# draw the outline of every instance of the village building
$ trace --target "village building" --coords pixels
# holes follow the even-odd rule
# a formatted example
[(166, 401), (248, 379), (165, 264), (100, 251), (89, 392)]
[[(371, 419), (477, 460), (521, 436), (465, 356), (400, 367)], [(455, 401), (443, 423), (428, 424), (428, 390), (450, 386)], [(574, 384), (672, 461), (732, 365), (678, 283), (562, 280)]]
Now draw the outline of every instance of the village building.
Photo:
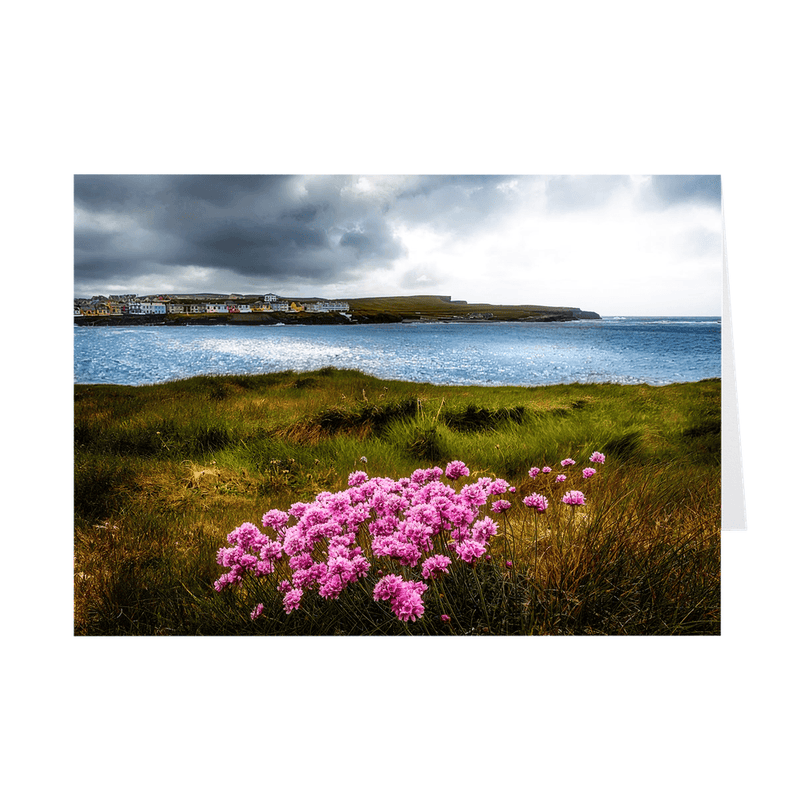
[[(172, 314), (218, 314), (287, 312), (292, 313), (308, 312), (312, 313), (349, 312), (349, 303), (336, 300), (323, 300), (305, 303), (283, 299), (272, 293), (263, 295), (263, 300), (256, 300), (249, 296), (231, 293), (225, 301), (221, 295), (155, 295), (144, 297), (129, 294), (106, 296), (98, 295), (90, 299), (74, 298), (74, 316), (106, 316)], [(202, 302), (205, 297), (216, 298), (214, 302)], [(251, 302), (245, 302), (245, 297), (250, 297)]]
[(307, 312), (325, 313), (326, 312), (345, 312), (349, 311), (349, 304), (342, 301), (335, 301), (325, 300), (310, 304), (305, 307)]

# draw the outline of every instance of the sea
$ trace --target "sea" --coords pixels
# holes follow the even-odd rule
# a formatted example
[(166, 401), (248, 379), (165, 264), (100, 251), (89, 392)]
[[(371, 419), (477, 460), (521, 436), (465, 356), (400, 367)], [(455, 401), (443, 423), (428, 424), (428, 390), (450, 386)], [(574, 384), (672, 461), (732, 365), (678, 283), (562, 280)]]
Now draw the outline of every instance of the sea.
[(529, 322), (411, 323), (357, 325), (167, 326), (74, 327), (74, 379), (76, 384), (116, 384), (132, 386), (167, 382), (199, 375), (248, 375), (292, 370), (300, 373), (326, 367), (356, 369), (379, 378), (447, 385), (528, 386), (576, 383), (605, 383), (662, 385), (721, 377), (721, 317), (673, 317), (615, 316), (596, 320), (544, 323)]

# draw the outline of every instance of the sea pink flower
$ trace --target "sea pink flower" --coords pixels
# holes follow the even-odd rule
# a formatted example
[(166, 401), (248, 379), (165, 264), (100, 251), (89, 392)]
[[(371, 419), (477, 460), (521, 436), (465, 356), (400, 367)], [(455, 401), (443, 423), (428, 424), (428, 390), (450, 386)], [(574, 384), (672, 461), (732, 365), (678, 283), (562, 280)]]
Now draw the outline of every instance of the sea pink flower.
[(486, 545), (480, 542), (472, 539), (468, 539), (456, 545), (456, 552), (464, 562), (470, 564), (482, 557), (486, 551)]
[(465, 477), (469, 476), (470, 472), (469, 468), (461, 461), (452, 461), (445, 467), (445, 476), (451, 480), (455, 480), (461, 477)]
[(414, 582), (410, 581), (402, 584), (394, 596), (391, 601), (393, 613), (402, 621), (414, 621), (423, 615), (424, 611), (424, 605), (421, 599), (421, 595), (427, 590), (427, 585), (421, 582)]
[(392, 609), (396, 616), (403, 621), (414, 621), (424, 613), (424, 606), (420, 597), (428, 588), (424, 582), (404, 581), (401, 576), (394, 574), (386, 576), (377, 582), (373, 591), (374, 600), (391, 600)]
[(540, 513), (543, 513), (548, 507), (548, 500), (542, 495), (535, 493), (523, 498), (523, 504), (534, 509)]
[(597, 463), (601, 464), (605, 462), (605, 455), (595, 450), (592, 454), (588, 460), (593, 463)]
[(487, 493), (492, 496), (502, 494), (511, 489), (511, 488), (507, 481), (500, 479), (496, 479), (487, 486)]
[(434, 579), (445, 574), (449, 574), (448, 568), (452, 562), (450, 558), (446, 556), (437, 554), (426, 559), (422, 565), (422, 576), (426, 579)]
[(496, 522), (488, 517), (484, 517), (483, 519), (475, 523), (472, 528), (472, 538), (475, 540), (485, 544), (491, 536), (497, 535), (498, 527)]
[(511, 507), (511, 502), (502, 499), (497, 501), (492, 504), (492, 511), (495, 513), (501, 513), (505, 511)]
[(283, 599), (283, 605), (287, 615), (293, 611), (299, 608), (301, 599), (303, 595), (303, 591), (300, 589), (293, 589), (286, 593)]
[(544, 466), (542, 469), (542, 473), (545, 474), (547, 474), (551, 472), (552, 470), (553, 469), (548, 466)]
[(561, 466), (564, 467), (568, 466), (573, 465), (576, 463), (573, 459), (569, 458), (568, 458), (561, 461)]
[(484, 489), (477, 483), (464, 486), (460, 493), (460, 497), (464, 499), (471, 506), (477, 507), (483, 505), (487, 502), (487, 495)]
[(285, 512), (277, 509), (273, 509), (264, 514), (262, 518), (262, 523), (263, 527), (270, 527), (277, 531), (283, 531), (290, 516)]
[(558, 474), (556, 478), (556, 482), (562, 482), (566, 481), (566, 475), (562, 474)]
[(350, 474), (348, 480), (348, 486), (353, 487), (358, 486), (364, 483), (368, 480), (368, 476), (366, 472), (361, 471), (357, 471)]
[(442, 614), (441, 616), (441, 620), (446, 623), (449, 623), (451, 620), (450, 616), (446, 614)]
[(511, 560), (507, 560), (505, 563), (505, 565), (508, 569), (509, 568), (513, 567), (513, 563)]
[(402, 577), (396, 574), (389, 574), (380, 579), (376, 584), (373, 591), (373, 598), (376, 600), (389, 600), (393, 598), (403, 583)]
[(251, 620), (254, 620), (260, 616), (264, 612), (264, 607), (263, 603), (258, 603), (252, 611), (250, 617), (251, 615)]
[(562, 498), (562, 502), (568, 505), (575, 506), (585, 504), (585, 497), (583, 493), (577, 490), (573, 490), (566, 493)]
[(535, 478), (540, 472), (541, 471), (538, 467), (534, 467), (530, 469), (528, 474), (531, 478)]
[(585, 468), (582, 472), (584, 478), (589, 478), (595, 474), (596, 474), (596, 470), (592, 468)]

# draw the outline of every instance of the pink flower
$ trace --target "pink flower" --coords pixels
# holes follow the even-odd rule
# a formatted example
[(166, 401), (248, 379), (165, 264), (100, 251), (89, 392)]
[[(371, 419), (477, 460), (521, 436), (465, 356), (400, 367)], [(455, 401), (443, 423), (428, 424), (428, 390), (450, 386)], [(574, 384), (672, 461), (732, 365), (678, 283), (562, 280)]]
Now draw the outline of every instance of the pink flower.
[(589, 478), (595, 474), (596, 474), (596, 470), (592, 468), (585, 468), (582, 472), (584, 478)]
[(535, 493), (523, 498), (523, 504), (534, 509), (540, 513), (543, 513), (548, 507), (548, 500), (542, 495)]
[(461, 477), (469, 477), (470, 471), (463, 461), (452, 461), (445, 467), (445, 476), (451, 480), (455, 480)]
[(424, 582), (405, 581), (398, 575), (387, 575), (376, 584), (373, 594), (374, 600), (391, 600), (392, 610), (401, 621), (414, 621), (424, 614), (424, 606), (420, 596), (427, 590), (427, 586)]
[(573, 459), (569, 458), (568, 458), (561, 461), (561, 466), (564, 467), (568, 466), (573, 465), (576, 463)]
[(528, 474), (531, 478), (535, 478), (540, 472), (541, 471), (538, 467), (534, 467), (530, 469)]
[(441, 620), (446, 623), (449, 623), (451, 620), (450, 616), (446, 614), (442, 614), (441, 616)]
[(470, 564), (480, 558), (485, 554), (486, 550), (485, 544), (471, 539), (468, 539), (456, 545), (456, 552), (464, 562)]
[(376, 584), (373, 591), (373, 598), (376, 600), (388, 600), (392, 599), (404, 581), (401, 576), (394, 574), (389, 574), (380, 579)]
[(566, 493), (562, 498), (562, 502), (568, 505), (575, 506), (585, 504), (585, 497), (583, 493), (577, 490), (573, 490)]
[(460, 493), (460, 497), (464, 499), (469, 505), (475, 507), (483, 505), (487, 502), (487, 495), (478, 483), (465, 486)]
[(562, 474), (558, 474), (556, 478), (556, 482), (562, 482), (566, 481), (566, 475)]
[(511, 488), (507, 481), (501, 479), (497, 479), (489, 484), (487, 487), (487, 493), (490, 495), (497, 495), (502, 494), (511, 489)]
[(472, 532), (472, 538), (475, 540), (485, 544), (491, 536), (496, 535), (498, 530), (497, 523), (486, 516), (484, 518), (473, 525)]
[(357, 471), (350, 474), (348, 478), (348, 486), (353, 487), (358, 486), (364, 483), (368, 480), (368, 476), (366, 472), (361, 471)]
[(272, 509), (262, 516), (262, 523), (263, 527), (270, 527), (277, 531), (281, 531), (285, 526), (288, 521), (289, 517), (287, 513), (277, 509)]
[(287, 615), (293, 611), (299, 608), (301, 599), (303, 595), (302, 589), (292, 589), (284, 595), (283, 604), (284, 608)]
[(492, 504), (492, 511), (495, 513), (501, 513), (505, 511), (511, 507), (511, 502), (502, 499), (497, 501)]
[(505, 565), (508, 569), (509, 568), (513, 567), (513, 563), (511, 560), (507, 560), (505, 563)]
[(422, 576), (426, 579), (434, 579), (445, 574), (449, 574), (448, 568), (452, 562), (450, 558), (446, 556), (437, 554), (426, 559), (422, 565)]
[(605, 462), (605, 455), (595, 450), (589, 458), (590, 462), (595, 463), (601, 464)]
[(263, 603), (258, 603), (251, 613), (251, 620), (255, 620), (257, 618), (263, 613), (264, 607)]
[(542, 469), (542, 473), (545, 474), (547, 474), (551, 472), (553, 470), (548, 466), (544, 466)]

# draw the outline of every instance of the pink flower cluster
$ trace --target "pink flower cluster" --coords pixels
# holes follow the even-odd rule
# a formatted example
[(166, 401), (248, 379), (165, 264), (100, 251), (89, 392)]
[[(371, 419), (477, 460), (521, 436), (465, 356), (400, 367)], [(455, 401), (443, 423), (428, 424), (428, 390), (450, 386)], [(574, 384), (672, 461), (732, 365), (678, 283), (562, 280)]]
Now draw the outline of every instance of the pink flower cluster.
[(424, 614), (424, 606), (421, 597), (428, 587), (425, 583), (416, 581), (404, 581), (400, 575), (391, 574), (379, 579), (372, 594), (375, 600), (387, 600), (391, 602), (392, 610), (401, 621), (414, 621)]
[(232, 547), (220, 549), (217, 554), (217, 564), (229, 568), (229, 572), (224, 574), (215, 582), (214, 588), (220, 592), (225, 586), (241, 584), (246, 573), (251, 573), (258, 578), (274, 572), (276, 563), (282, 556), (282, 550), (280, 544), (261, 533), (255, 525), (246, 522), (229, 534), (227, 538)]
[[(548, 507), (548, 501), (544, 495), (534, 493), (523, 498), (523, 504), (541, 513), (545, 512)], [(562, 503), (572, 506), (585, 504), (586, 498), (583, 492), (576, 490), (571, 490), (566, 492), (561, 499)], [(535, 478), (540, 475), (548, 475), (552, 470), (547, 466), (540, 468), (535, 466), (530, 469), (528, 473), (531, 478)], [(595, 450), (589, 458), (590, 462), (598, 465), (605, 463), (605, 455)], [(592, 467), (587, 467), (582, 470), (582, 477), (587, 480), (596, 474), (597, 470)], [(567, 468), (577, 464), (572, 458), (566, 458), (560, 462), (562, 467)], [(555, 482), (560, 484), (567, 481), (567, 475), (562, 473), (555, 476)], [(493, 510), (499, 510), (494, 503)]]
[(562, 502), (568, 505), (575, 506), (585, 504), (585, 497), (583, 493), (577, 490), (570, 490), (562, 498)]
[[(459, 479), (469, 477), (470, 469), (461, 461), (451, 461), (444, 470), (439, 467), (420, 469), (398, 480), (382, 477), (371, 478), (362, 470), (350, 474), (346, 491), (320, 493), (311, 503), (295, 502), (287, 511), (272, 509), (262, 516), (262, 526), (274, 535), (268, 535), (249, 522), (244, 523), (227, 536), (229, 546), (217, 552), (217, 563), (228, 569), (213, 585), (217, 591), (240, 585), (248, 574), (258, 579), (275, 574), (286, 614), (300, 609), (305, 592), (315, 592), (325, 599), (336, 600), (347, 587), (367, 577), (372, 569), (371, 559), (387, 559), (379, 564), (373, 599), (390, 602), (394, 614), (402, 621), (416, 621), (424, 612), (423, 598), (428, 582), (450, 574), (454, 558), (471, 565), (490, 558), (489, 543), (498, 532), (497, 521), (480, 513), (488, 503), (498, 516), (513, 506), (503, 495), (513, 496), (516, 489), (505, 480), (480, 477), (456, 490)], [(548, 498), (535, 492), (523, 498), (522, 504), (542, 514), (548, 509)], [(568, 506), (584, 505), (586, 500), (582, 491), (570, 490), (560, 500)], [(409, 580), (386, 569), (388, 562), (401, 566), (424, 580)], [(542, 481), (553, 471), (548, 466), (531, 468), (529, 475)], [(605, 462), (605, 455), (595, 451), (589, 459), (596, 466)], [(250, 613), (255, 620), (265, 612), (261, 602)], [(597, 471), (590, 466), (581, 471), (584, 478), (592, 477)], [(571, 458), (560, 462), (566, 468), (576, 464)], [(566, 475), (558, 474), (555, 483), (565, 482)], [(442, 482), (444, 476), (454, 484)]]
[(535, 493), (523, 498), (523, 504), (541, 513), (546, 511), (548, 507), (548, 502), (545, 496)]
[[(465, 563), (472, 564), (486, 555), (489, 541), (499, 531), (495, 521), (479, 512), (492, 498), (515, 490), (505, 480), (482, 477), (457, 489), (441, 481), (443, 474), (453, 481), (470, 475), (464, 462), (455, 461), (442, 468), (419, 469), (406, 479), (371, 478), (362, 470), (349, 475), (347, 490), (338, 493), (322, 492), (311, 503), (295, 503), (287, 511), (273, 509), (264, 514), (261, 524), (275, 533), (272, 539), (247, 522), (227, 536), (232, 547), (220, 549), (217, 562), (230, 569), (213, 584), (217, 591), (240, 584), (248, 572), (258, 578), (274, 572), (280, 559), (291, 576), (277, 583), (287, 615), (300, 607), (304, 592), (315, 591), (324, 598), (337, 599), (345, 588), (365, 577), (371, 570), (369, 557), (389, 559), (407, 568), (420, 570), (421, 577), (428, 581), (448, 574), (453, 560), (440, 551), (448, 549)], [(384, 575), (375, 586), (374, 599), (390, 601), (397, 618), (411, 622), (423, 614), (422, 595), (428, 586), (421, 581), (405, 581), (398, 575)], [(255, 620), (264, 610), (257, 606), (252, 615)], [(358, 535), (367, 552), (356, 543)], [(511, 504), (504, 500), (501, 510)]]

